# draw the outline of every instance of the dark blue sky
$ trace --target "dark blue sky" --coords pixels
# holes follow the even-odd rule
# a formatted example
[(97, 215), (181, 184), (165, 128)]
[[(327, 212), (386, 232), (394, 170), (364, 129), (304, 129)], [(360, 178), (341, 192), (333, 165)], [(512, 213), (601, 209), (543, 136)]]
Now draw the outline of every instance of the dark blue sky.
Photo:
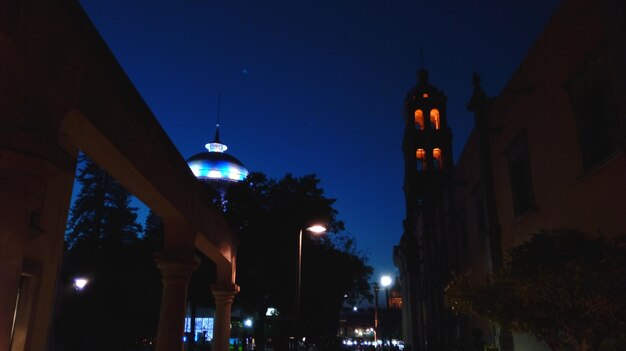
[(457, 158), (471, 130), (472, 117), (464, 108), (472, 90), (471, 75), (475, 70), (483, 76), (483, 85), (489, 94), (498, 95), (558, 5), (559, 0), (457, 0), (453, 1), (355, 0), (267, 0), (263, 1), (163, 0), (80, 0), (83, 6), (125, 71), (183, 156), (187, 158), (204, 150), (203, 144), (213, 139), (218, 92), (222, 91), (220, 138), (249, 170), (262, 172), (275, 179), (289, 173), (299, 176), (316, 172), (328, 197), (337, 199), (336, 206), (349, 234), (356, 238), (358, 247), (370, 257), (370, 263), (376, 270), (374, 279), (385, 273), (395, 273), (391, 250), (400, 238), (405, 210), (402, 189), (403, 170), (401, 144), (403, 128), (402, 107), (405, 94), (415, 83), (415, 73), (420, 67), (420, 47), (432, 82), (448, 95), (448, 120), (454, 135), (454, 153)]

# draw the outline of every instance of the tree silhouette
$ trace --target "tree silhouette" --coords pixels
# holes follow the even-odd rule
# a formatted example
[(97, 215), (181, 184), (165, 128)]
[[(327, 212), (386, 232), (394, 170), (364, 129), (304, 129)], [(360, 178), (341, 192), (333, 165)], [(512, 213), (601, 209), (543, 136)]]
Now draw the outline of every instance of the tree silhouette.
[[(139, 283), (142, 273), (138, 262), (146, 259), (137, 252), (138, 236), (142, 228), (137, 222), (136, 208), (130, 206), (131, 195), (114, 179), (95, 164), (91, 159), (81, 156), (81, 166), (77, 179), (81, 187), (78, 195), (71, 209), (66, 238), (67, 248), (62, 268), (61, 275), (59, 302), (62, 306), (57, 323), (58, 338), (67, 350), (127, 350), (135, 345), (137, 328), (144, 324), (141, 320), (145, 311), (136, 295), (140, 288)], [(81, 292), (72, 288), (73, 279), (79, 275), (89, 278), (89, 284)]]
[[(337, 219), (337, 212), (332, 206), (336, 200), (325, 197), (316, 176), (295, 177), (288, 175), (277, 181), (269, 179), (261, 173), (251, 173), (245, 181), (230, 187), (225, 197), (224, 207), (226, 218), (239, 235), (237, 278), (242, 290), (235, 301), (244, 311), (255, 317), (255, 338), (260, 350), (268, 338), (272, 339), (276, 348), (284, 348), (289, 336), (294, 334), (295, 317), (298, 238), (299, 231), (315, 221), (323, 220), (329, 229), (329, 234), (315, 238), (305, 233), (303, 237), (301, 315), (301, 335), (311, 338), (336, 336), (340, 310), (348, 295), (349, 300), (370, 299), (368, 281), (373, 269), (366, 264), (366, 258), (355, 249), (354, 240), (343, 235), (344, 223)], [(264, 314), (270, 306), (278, 310), (278, 316), (268, 317)]]

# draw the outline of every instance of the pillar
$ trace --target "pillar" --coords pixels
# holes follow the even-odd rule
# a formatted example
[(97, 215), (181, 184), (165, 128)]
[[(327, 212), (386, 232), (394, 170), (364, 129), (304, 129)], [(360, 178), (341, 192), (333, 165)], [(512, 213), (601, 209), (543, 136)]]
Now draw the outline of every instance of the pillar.
[(155, 254), (155, 261), (162, 274), (162, 278), (163, 288), (157, 337), (156, 351), (179, 351), (183, 349), (184, 322), (187, 293), (187, 289), (193, 272), (199, 265), (200, 261), (193, 251), (166, 251)]
[(212, 351), (228, 351), (229, 349), (230, 328), (231, 316), (231, 308), (235, 294), (239, 291), (239, 287), (235, 284), (213, 284), (211, 289), (215, 299), (216, 305), (214, 324), (214, 334)]

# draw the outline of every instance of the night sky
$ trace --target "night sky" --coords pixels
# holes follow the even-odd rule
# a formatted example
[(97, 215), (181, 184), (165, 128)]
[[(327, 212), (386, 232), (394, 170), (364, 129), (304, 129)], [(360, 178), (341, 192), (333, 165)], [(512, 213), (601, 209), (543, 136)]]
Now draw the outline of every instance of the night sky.
[(425, 68), (430, 71), (430, 82), (444, 91), (448, 97), (448, 120), (454, 135), (454, 158), (458, 157), (472, 127), (472, 117), (464, 107), (472, 92), (471, 75), (475, 71), (481, 74), (484, 89), (491, 95), (498, 95), (558, 5), (558, 0), (477, 0), (473, 1), (335, 0), (223, 1), (197, 0), (81, 0), (81, 4), (129, 77), (185, 159), (204, 150), (204, 144), (213, 139), (216, 121), (218, 92), (222, 91), (220, 136), (229, 153), (240, 159), (249, 170), (262, 172), (275, 179), (289, 173), (298, 176), (313, 173), (318, 175), (326, 196), (335, 199), (340, 218), (346, 222), (347, 233), (356, 238), (358, 248), (369, 257), (377, 281), (382, 274), (396, 272), (392, 259), (392, 247), (399, 242), (405, 210), (402, 189), (403, 168), (401, 146), (403, 131), (402, 107), (405, 94), (416, 82), (415, 73), (421, 66), (420, 47)]

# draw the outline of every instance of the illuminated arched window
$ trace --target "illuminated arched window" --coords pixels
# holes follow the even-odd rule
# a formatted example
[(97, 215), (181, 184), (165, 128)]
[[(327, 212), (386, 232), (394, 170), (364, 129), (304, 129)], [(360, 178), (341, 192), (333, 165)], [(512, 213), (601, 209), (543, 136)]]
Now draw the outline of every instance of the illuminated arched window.
[(440, 114), (438, 109), (432, 109), (430, 112), (430, 118), (431, 128), (437, 130), (441, 129), (440, 128)]
[(426, 162), (426, 155), (425, 150), (420, 148), (421, 149), (417, 149), (416, 153), (417, 165), (417, 169), (418, 171), (425, 170), (426, 168), (427, 163)]
[(437, 148), (434, 148), (433, 151), (433, 164), (435, 169), (441, 169), (443, 168), (442, 159), (442, 154), (441, 149)]
[(415, 116), (415, 125), (418, 130), (424, 130), (425, 125), (424, 122), (424, 118), (422, 110), (418, 109), (416, 109), (414, 114)]

